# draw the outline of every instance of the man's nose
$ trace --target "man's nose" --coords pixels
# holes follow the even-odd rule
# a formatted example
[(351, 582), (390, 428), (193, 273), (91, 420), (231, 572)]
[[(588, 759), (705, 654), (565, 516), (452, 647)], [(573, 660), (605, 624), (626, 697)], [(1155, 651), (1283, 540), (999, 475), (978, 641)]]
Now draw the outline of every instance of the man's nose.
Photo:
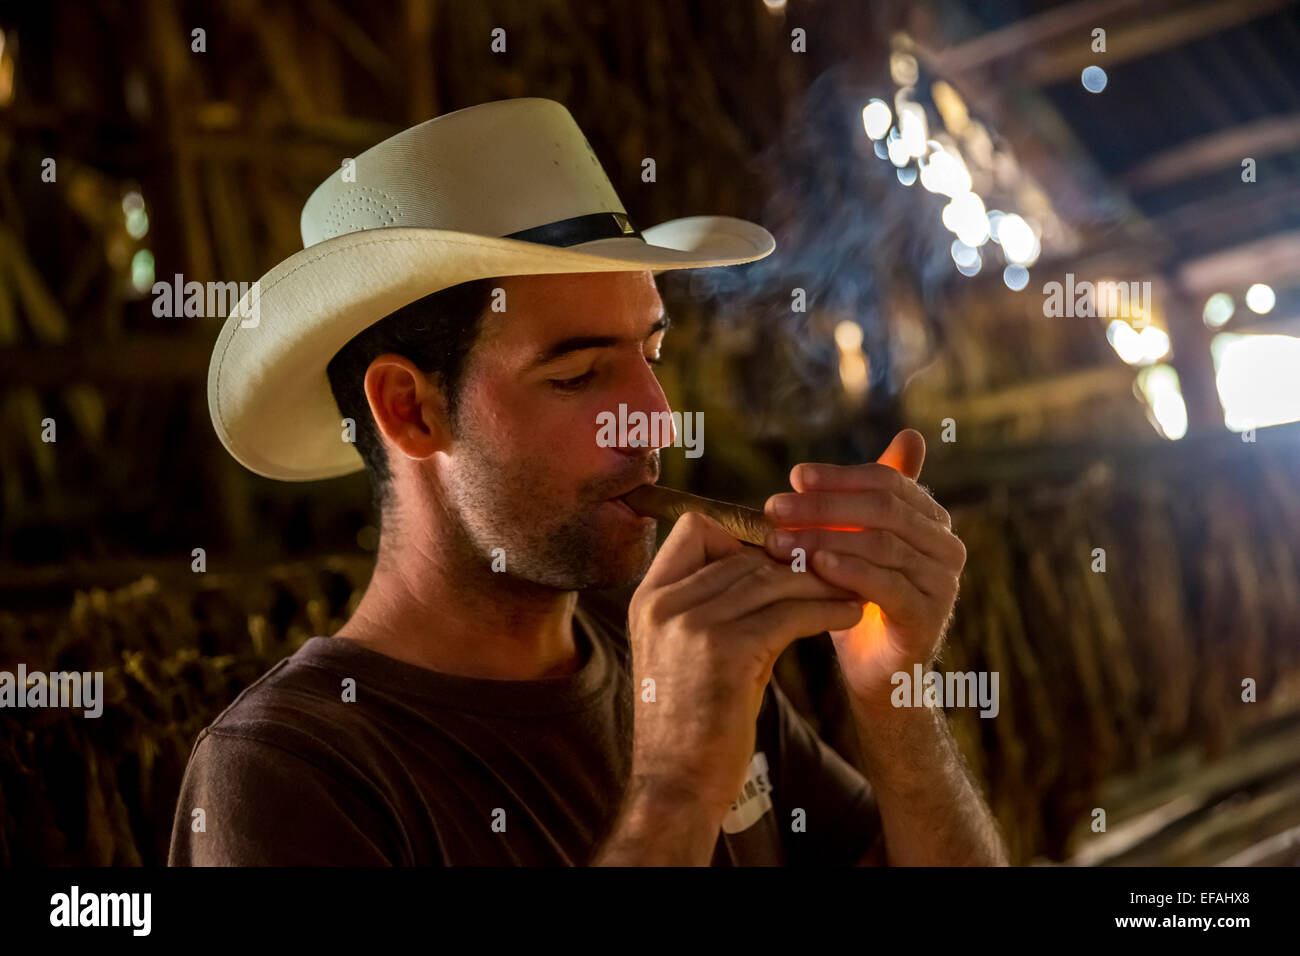
[(642, 361), (627, 391), (620, 400), (625, 403), (630, 422), (635, 411), (644, 415), (647, 426), (647, 439), (645, 444), (639, 445), (633, 443), (630, 438), (624, 451), (641, 455), (647, 448), (656, 450), (673, 445), (677, 436), (671, 413), (671, 408), (663, 391), (650, 366)]

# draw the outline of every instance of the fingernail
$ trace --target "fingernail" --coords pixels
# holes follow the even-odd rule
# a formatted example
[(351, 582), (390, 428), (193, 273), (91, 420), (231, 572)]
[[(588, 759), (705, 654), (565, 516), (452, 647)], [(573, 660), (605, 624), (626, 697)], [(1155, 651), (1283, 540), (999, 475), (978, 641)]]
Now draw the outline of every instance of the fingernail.
[(792, 548), (795, 538), (793, 533), (786, 531), (777, 531), (773, 533), (773, 542), (776, 550), (784, 552)]
[(818, 557), (823, 565), (827, 568), (833, 568), (837, 566), (839, 562), (838, 558), (833, 552), (825, 551), (819, 551)]
[(795, 506), (794, 498), (781, 496), (773, 499), (773, 509), (774, 513), (780, 516), (786, 516), (792, 514)]

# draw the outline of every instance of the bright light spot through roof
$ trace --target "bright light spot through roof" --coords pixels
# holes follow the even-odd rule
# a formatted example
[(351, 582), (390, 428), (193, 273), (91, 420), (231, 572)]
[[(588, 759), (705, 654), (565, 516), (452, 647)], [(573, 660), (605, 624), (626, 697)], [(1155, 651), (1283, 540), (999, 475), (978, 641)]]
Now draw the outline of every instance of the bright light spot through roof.
[(1089, 92), (1100, 93), (1105, 89), (1108, 80), (1107, 75), (1101, 67), (1093, 65), (1086, 68), (1082, 71), (1081, 78), (1082, 84)]
[(1188, 422), (1186, 409), (1176, 371), (1168, 365), (1156, 365), (1140, 371), (1134, 386), (1147, 403), (1149, 415), (1158, 431), (1168, 440), (1179, 440), (1186, 434)]
[(921, 161), (921, 183), (930, 192), (946, 195), (951, 198), (970, 191), (972, 184), (972, 178), (961, 157), (940, 147)]
[(902, 143), (909, 157), (919, 157), (925, 155), (927, 148), (928, 128), (923, 107), (916, 103), (904, 103), (899, 108), (899, 132)]
[(968, 246), (976, 247), (987, 241), (989, 233), (988, 219), (983, 202), (979, 196), (971, 191), (955, 196), (944, 208), (942, 214), (943, 224)]
[(1235, 311), (1235, 307), (1232, 297), (1225, 293), (1216, 293), (1208, 298), (1203, 310), (1203, 320), (1206, 325), (1212, 328), (1220, 328), (1231, 318)]
[(871, 100), (863, 110), (862, 115), (865, 131), (872, 140), (879, 140), (887, 134), (892, 121), (892, 113), (888, 105), (883, 101), (877, 98)]
[(1274, 292), (1269, 285), (1258, 283), (1249, 287), (1245, 294), (1246, 304), (1251, 310), (1259, 314), (1266, 314), (1274, 307), (1276, 299)]
[(888, 158), (893, 165), (900, 168), (908, 164), (910, 160), (910, 156), (904, 143), (900, 136), (896, 135), (896, 131), (891, 130), (887, 145)]
[(1012, 264), (1005, 267), (1003, 273), (1003, 280), (1005, 285), (1014, 291), (1019, 291), (1025, 288), (1029, 279), (1029, 274), (1028, 269), (1020, 265)]
[(957, 266), (969, 268), (981, 259), (977, 249), (966, 244), (959, 239), (955, 239), (951, 245), (951, 254)]
[(982, 265), (982, 259), (978, 250), (974, 250), (974, 261), (968, 264), (957, 263), (957, 269), (963, 276), (972, 277), (976, 275), (981, 271)]
[(144, 293), (151, 290), (155, 281), (155, 261), (151, 252), (147, 249), (141, 249), (136, 251), (132, 259), (131, 268), (132, 276), (131, 280), (134, 288), (137, 292)]
[(1036, 256), (1037, 239), (1031, 227), (1021, 216), (1013, 213), (1001, 216), (998, 225), (998, 238), (1008, 262), (1029, 265)]
[(1126, 320), (1114, 319), (1107, 327), (1107, 339), (1121, 359), (1126, 363), (1132, 365), (1148, 365), (1157, 361), (1169, 353), (1170, 339), (1165, 331), (1154, 326), (1148, 326), (1138, 333)]
[(999, 228), (1001, 220), (1007, 215), (1002, 210), (994, 209), (987, 212), (990, 228), (990, 238), (996, 243), (1000, 243)]
[(1281, 335), (1245, 335), (1220, 332), (1211, 342), (1211, 352), (1216, 370), (1216, 383), (1227, 427), (1233, 432), (1300, 420), (1300, 344), (1300, 337)]
[(149, 226), (148, 214), (142, 208), (134, 208), (125, 215), (125, 227), (128, 234), (134, 239), (140, 239), (147, 234)]

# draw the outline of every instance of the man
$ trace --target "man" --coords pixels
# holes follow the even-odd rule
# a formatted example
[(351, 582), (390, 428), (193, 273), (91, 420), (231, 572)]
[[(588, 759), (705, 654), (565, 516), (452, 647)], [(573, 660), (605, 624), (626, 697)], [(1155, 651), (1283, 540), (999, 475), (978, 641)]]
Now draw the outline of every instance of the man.
[[(654, 526), (617, 499), (659, 475), (658, 447), (601, 447), (597, 416), (621, 406), (650, 415), (669, 411), (653, 371), (669, 325), (653, 280), (656, 271), (747, 262), (771, 252), (771, 237), (758, 226), (718, 216), (677, 220), (637, 233), (567, 110), (548, 100), (491, 102), (430, 121), (375, 147), (317, 189), (303, 212), (304, 249), (261, 280), (256, 319), (232, 315), (215, 347), (208, 391), (217, 433), (239, 461), (267, 476), (299, 481), (369, 468), (382, 521), (376, 571), (354, 615), (335, 637), (315, 637), (244, 692), (196, 741), (178, 803), (171, 852), (172, 864), (712, 864), (1003, 863), (1005, 855), (989, 812), (969, 782), (939, 710), (892, 708), (890, 675), (934, 659), (966, 556), (943, 511), (915, 482), (925, 447), (915, 431), (899, 435), (882, 465), (799, 465), (790, 492), (767, 502), (774, 531), (765, 550), (742, 545), (700, 515), (679, 520), (655, 556)], [(797, 637), (831, 630), (853, 707), (870, 783), (817, 737), (770, 680), (777, 656)], [(598, 594), (642, 579), (627, 605), (601, 603)], [(805, 573), (789, 563), (797, 546), (813, 557)]]

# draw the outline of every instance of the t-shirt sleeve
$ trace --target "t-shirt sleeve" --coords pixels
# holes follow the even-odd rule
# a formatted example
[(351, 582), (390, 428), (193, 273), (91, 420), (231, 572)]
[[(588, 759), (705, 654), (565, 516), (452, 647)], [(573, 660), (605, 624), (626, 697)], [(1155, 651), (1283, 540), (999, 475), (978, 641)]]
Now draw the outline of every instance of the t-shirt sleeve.
[[(854, 865), (884, 838), (874, 792), (868, 780), (819, 736), (774, 682), (769, 682), (770, 699), (764, 705), (764, 717), (777, 749), (778, 761), (772, 764), (774, 805), (785, 848), (787, 865)], [(803, 832), (794, 827), (797, 809), (802, 809)]]
[(290, 750), (272, 743), (247, 737), (208, 732), (201, 736), (192, 753), (184, 775), (174, 822), (168, 861), (170, 866), (379, 866), (395, 864), (391, 828), (354, 789)]

